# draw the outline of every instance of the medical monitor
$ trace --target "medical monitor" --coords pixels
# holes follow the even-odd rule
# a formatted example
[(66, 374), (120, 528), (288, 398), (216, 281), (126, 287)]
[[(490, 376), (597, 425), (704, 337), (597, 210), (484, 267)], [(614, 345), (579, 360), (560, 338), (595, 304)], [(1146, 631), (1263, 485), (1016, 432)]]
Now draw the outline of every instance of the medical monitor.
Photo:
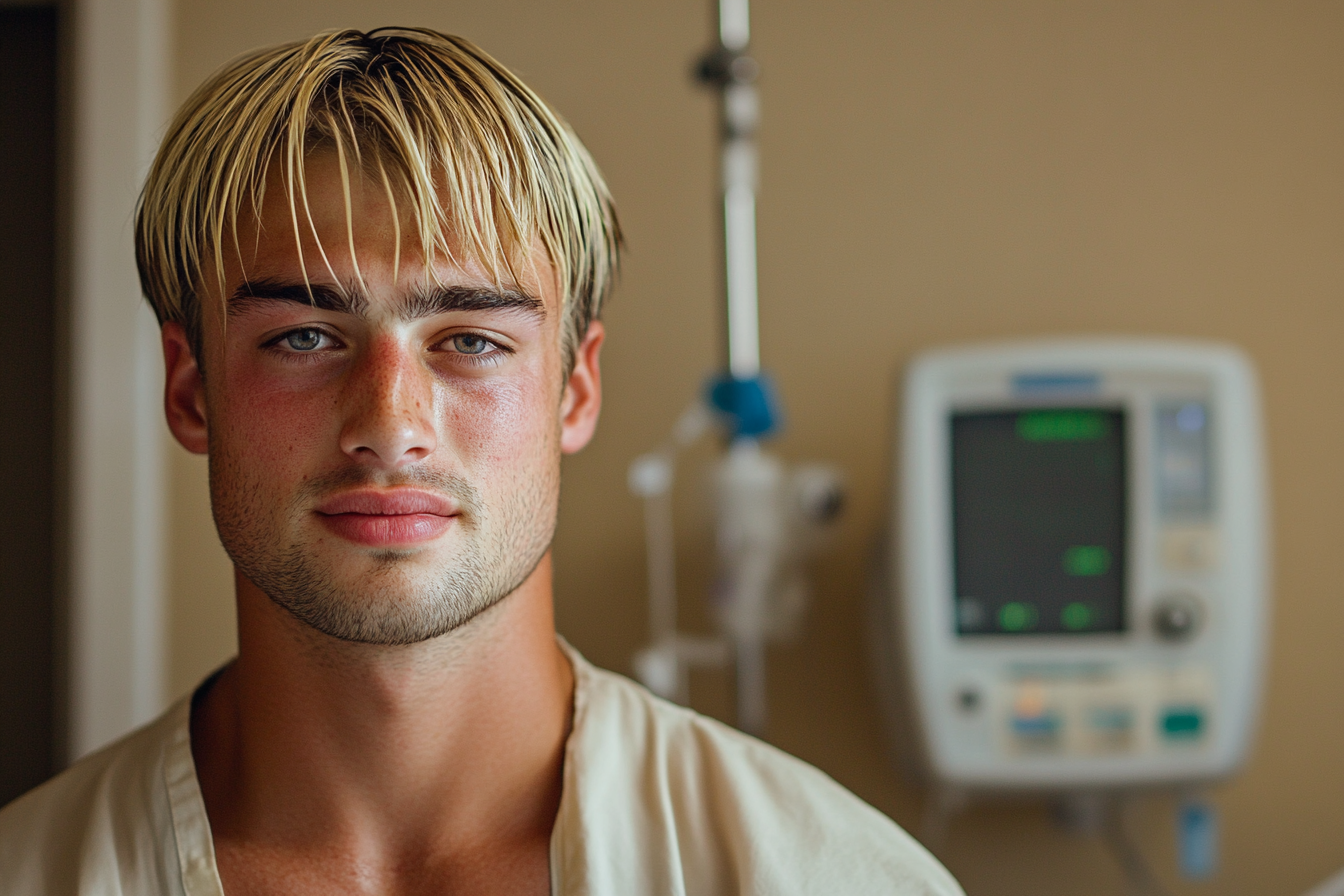
[(901, 419), (897, 543), (891, 552), (889, 649), (905, 660), (904, 688), (928, 770), (945, 783), (992, 789), (1070, 789), (1203, 781), (1229, 774), (1244, 757), (1256, 714), (1266, 634), (1267, 558), (1260, 420), (1253, 370), (1240, 352), (1218, 345), (1149, 340), (1060, 340), (951, 349), (923, 354), (907, 370)]

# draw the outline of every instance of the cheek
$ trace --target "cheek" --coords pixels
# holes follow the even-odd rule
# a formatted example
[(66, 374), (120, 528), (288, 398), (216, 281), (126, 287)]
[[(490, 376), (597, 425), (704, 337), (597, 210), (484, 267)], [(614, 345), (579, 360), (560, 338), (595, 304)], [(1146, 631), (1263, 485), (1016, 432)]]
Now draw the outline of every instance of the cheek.
[(444, 409), (441, 439), (454, 447), (465, 464), (485, 470), (495, 467), (510, 467), (532, 462), (535, 458), (558, 452), (559, 413), (558, 404), (543, 376), (522, 377), (440, 384), (437, 404)]
[(281, 389), (263, 376), (250, 376), (243, 371), (230, 376), (218, 395), (209, 402), (211, 443), (264, 478), (282, 472), (301, 458), (329, 450), (336, 445), (337, 397), (333, 389)]
[[(415, 372), (433, 394), (432, 407), (417, 410), (437, 432), (437, 456), (427, 460), (431, 467), (467, 473), (478, 482), (535, 469), (549, 458), (558, 465), (560, 421), (560, 404), (551, 373), (543, 364), (499, 377), (438, 375), (425, 368)], [(233, 466), (258, 481), (302, 480), (347, 461), (340, 448), (344, 388), (351, 385), (339, 375), (279, 383), (261, 371), (238, 365), (208, 402), (212, 447), (228, 455)]]

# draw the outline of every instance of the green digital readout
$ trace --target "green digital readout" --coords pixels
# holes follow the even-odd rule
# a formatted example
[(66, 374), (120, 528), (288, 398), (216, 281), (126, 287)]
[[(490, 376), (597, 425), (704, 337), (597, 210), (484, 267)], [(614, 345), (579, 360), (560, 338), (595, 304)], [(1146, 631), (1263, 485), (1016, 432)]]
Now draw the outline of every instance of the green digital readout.
[(1001, 629), (1008, 632), (1015, 632), (1028, 631), (1036, 626), (1039, 616), (1038, 612), (1035, 606), (1029, 603), (1017, 602), (1010, 602), (1005, 604), (1000, 608), (998, 618)]
[(1106, 547), (1093, 545), (1075, 545), (1067, 548), (1063, 555), (1062, 562), (1063, 569), (1069, 576), (1090, 577), (1105, 575), (1111, 568), (1111, 553)]
[(1088, 629), (1092, 624), (1095, 615), (1092, 609), (1088, 604), (1080, 602), (1073, 602), (1065, 606), (1061, 612), (1061, 622), (1066, 630), (1073, 631), (1083, 631)]
[(1017, 416), (1016, 431), (1019, 437), (1030, 442), (1081, 441), (1094, 441), (1108, 435), (1110, 431), (1110, 416), (1106, 412), (1083, 410), (1047, 410), (1023, 413)]

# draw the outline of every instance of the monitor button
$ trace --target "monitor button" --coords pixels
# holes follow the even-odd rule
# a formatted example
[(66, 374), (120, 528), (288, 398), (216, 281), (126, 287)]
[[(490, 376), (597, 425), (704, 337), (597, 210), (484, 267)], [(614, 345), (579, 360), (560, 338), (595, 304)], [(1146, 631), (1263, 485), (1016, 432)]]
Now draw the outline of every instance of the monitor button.
[(975, 714), (983, 705), (984, 699), (980, 688), (972, 684), (965, 684), (955, 690), (954, 701), (956, 708), (964, 714), (969, 715)]
[(1201, 572), (1211, 569), (1217, 564), (1218, 544), (1217, 534), (1212, 528), (1205, 526), (1168, 528), (1162, 538), (1161, 547), (1162, 562), (1166, 569), (1180, 572)]
[(1132, 749), (1134, 742), (1133, 735), (1135, 712), (1131, 705), (1123, 703), (1104, 703), (1089, 707), (1084, 714), (1087, 747), (1096, 752), (1114, 752)]
[(1044, 684), (1031, 681), (1020, 686), (1013, 702), (1009, 718), (1009, 727), (1019, 749), (1029, 751), (1052, 750), (1061, 747), (1063, 720)]
[(1171, 642), (1180, 642), (1188, 640), (1197, 632), (1203, 622), (1203, 612), (1201, 602), (1189, 593), (1178, 593), (1164, 596), (1157, 601), (1152, 618), (1153, 629), (1160, 639)]
[(1198, 739), (1202, 735), (1205, 724), (1204, 710), (1197, 706), (1171, 706), (1163, 710), (1160, 716), (1160, 732), (1166, 740), (1185, 741)]

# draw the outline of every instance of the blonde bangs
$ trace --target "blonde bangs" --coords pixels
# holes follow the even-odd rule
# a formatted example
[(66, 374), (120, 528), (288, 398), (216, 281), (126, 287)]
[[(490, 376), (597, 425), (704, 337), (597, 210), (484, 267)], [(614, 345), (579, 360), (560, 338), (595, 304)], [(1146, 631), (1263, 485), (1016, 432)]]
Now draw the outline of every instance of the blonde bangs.
[(413, 226), (426, 266), (438, 258), (479, 263), (499, 281), (518, 279), (513, 266), (528, 259), (538, 241), (548, 254), (564, 292), (566, 366), (589, 323), (599, 315), (617, 267), (621, 236), (610, 194), (592, 159), (567, 124), (518, 79), (470, 42), (426, 29), (324, 32), (306, 41), (256, 51), (227, 64), (196, 91), (174, 119), (151, 169), (137, 211), (136, 246), (142, 286), (160, 321), (183, 322), (199, 345), (199, 291), (205, 275), (214, 276), (223, 288), (226, 251), (241, 254), (238, 225), (243, 214), (259, 214), (273, 165), (285, 190), (296, 246), (305, 234), (317, 237), (308, 204), (305, 158), (327, 148), (337, 157), (344, 192), (350, 255), (354, 259), (351, 189), (355, 176), (380, 187), (395, 210), (394, 221)]

